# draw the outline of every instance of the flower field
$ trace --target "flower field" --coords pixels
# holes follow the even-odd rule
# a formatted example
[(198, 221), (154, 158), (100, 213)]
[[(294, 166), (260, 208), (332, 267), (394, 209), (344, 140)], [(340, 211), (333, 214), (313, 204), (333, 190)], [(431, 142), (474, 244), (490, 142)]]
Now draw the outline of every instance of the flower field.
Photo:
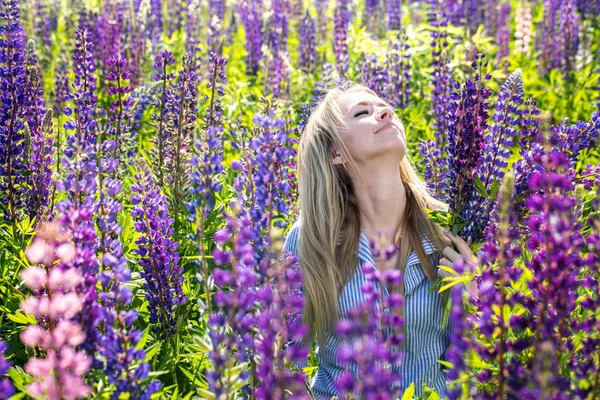
[[(439, 393), (423, 382), (405, 382), (391, 366), (402, 361), (402, 334), (387, 335), (376, 327), (382, 323), (397, 331), (404, 323), (396, 314), (380, 315), (374, 304), (383, 284), (396, 284), (403, 278), (398, 270), (382, 274), (369, 265), (362, 266), (370, 284), (362, 289), (369, 300), (336, 324), (334, 330), (347, 339), (339, 363), (358, 362), (359, 378), (345, 372), (335, 385), (345, 399), (600, 399), (600, 0), (366, 0), (270, 0), (0, 0), (0, 399), (310, 399), (310, 381), (318, 367), (314, 348), (301, 343), (308, 329), (302, 322), (302, 277), (296, 258), (282, 248), (289, 228), (299, 217), (296, 164), (298, 143), (310, 112), (327, 91), (347, 79), (367, 86), (392, 105), (406, 130), (408, 154), (434, 196), (448, 204), (448, 211), (430, 211), (430, 219), (464, 238), (478, 256), (477, 265), (460, 264), (434, 286), (446, 296), (444, 325), (451, 322), (450, 345), (439, 365), (446, 375), (447, 393)], [(385, 305), (395, 310), (403, 304), (402, 296), (392, 294)], [(476, 297), (463, 285), (474, 279), (479, 290)], [(308, 358), (307, 368), (296, 366)]]

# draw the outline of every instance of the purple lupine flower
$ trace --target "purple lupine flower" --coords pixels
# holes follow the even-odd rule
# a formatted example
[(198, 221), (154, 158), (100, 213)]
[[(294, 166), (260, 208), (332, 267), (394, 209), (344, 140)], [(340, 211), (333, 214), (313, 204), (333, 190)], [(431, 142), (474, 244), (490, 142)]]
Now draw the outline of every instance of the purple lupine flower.
[(559, 47), (558, 39), (559, 35), (557, 20), (558, 13), (561, 1), (559, 0), (544, 0), (543, 5), (543, 18), (540, 26), (541, 30), (537, 32), (536, 49), (541, 52), (540, 57), (539, 69), (541, 74), (544, 75), (550, 70), (554, 68), (559, 68), (560, 64), (560, 60)]
[(153, 46), (157, 46), (163, 32), (163, 5), (161, 0), (150, 0), (150, 17), (148, 23), (150, 31), (150, 38)]
[(173, 219), (168, 216), (168, 202), (155, 183), (148, 169), (144, 166), (144, 170), (138, 172), (135, 176), (136, 183), (131, 186), (132, 193), (130, 200), (134, 206), (131, 214), (135, 219), (135, 229), (142, 235), (135, 241), (138, 246), (136, 253), (140, 257), (139, 263), (143, 270), (141, 274), (145, 280), (146, 298), (149, 303), (150, 321), (153, 325), (152, 331), (164, 340), (177, 333), (178, 313), (176, 309), (188, 299), (182, 294), (183, 269), (179, 263), (178, 244), (171, 239), (173, 232)]
[(466, 25), (470, 30), (472, 32), (476, 32), (481, 24), (484, 22), (485, 7), (484, 6), (484, 0), (465, 0), (463, 3), (464, 11), (464, 15), (466, 19)]
[(439, 0), (429, 0), (427, 14), (428, 23), (437, 28), (431, 32), (432, 42), (431, 41), (432, 50), (432, 64), (433, 68), (432, 77), (432, 108), (434, 135), (439, 143), (442, 155), (446, 155), (446, 147), (448, 126), (446, 117), (449, 111), (449, 107), (451, 100), (452, 82), (452, 72), (448, 66), (446, 48), (448, 44), (447, 38), (448, 34), (446, 29), (448, 22), (446, 14), (441, 5)]
[(386, 63), (389, 65), (379, 65), (375, 54), (367, 54), (361, 53), (358, 62), (359, 83), (368, 87), (374, 91), (380, 97), (389, 102), (393, 99), (388, 97), (389, 86), (392, 86), (389, 74), (389, 69), (391, 62)]
[(27, 386), (28, 393), (35, 398), (69, 398), (73, 399), (87, 397), (91, 392), (91, 388), (85, 384), (83, 377), (90, 369), (93, 357), (77, 349), (85, 343), (86, 335), (82, 327), (75, 319), (83, 309), (84, 303), (83, 295), (77, 291), (84, 278), (75, 263), (78, 258), (85, 257), (69, 239), (70, 235), (61, 223), (43, 225), (32, 244), (26, 251), (26, 256), (32, 264), (43, 264), (42, 268), (36, 265), (21, 271), (21, 278), (36, 295), (25, 298), (20, 307), (25, 313), (35, 316), (40, 323), (28, 326), (20, 335), (21, 340), (26, 346), (43, 350), (46, 354), (45, 358), (32, 357), (25, 365), (25, 370), (34, 377), (34, 381)]
[(207, 39), (207, 48), (209, 52), (221, 53), (219, 49), (223, 40), (227, 37), (227, 31), (222, 31), (222, 26), (224, 25), (225, 7), (225, 0), (209, 0), (209, 17)]
[(580, 154), (581, 150), (588, 148), (593, 145), (600, 135), (600, 113), (593, 113), (590, 122), (579, 121), (574, 125), (568, 125), (567, 120), (563, 120), (559, 125), (552, 128), (549, 140), (551, 145), (556, 147), (566, 154), (570, 156), (572, 165), (575, 163), (575, 158)]
[(484, 55), (482, 54), (477, 62), (472, 63), (472, 68), (479, 68), (473, 79), (469, 79), (462, 85), (455, 83), (456, 92), (452, 94), (452, 101), (449, 107), (448, 120), (448, 156), (447, 160), (448, 168), (448, 197), (449, 211), (458, 218), (462, 216), (467, 223), (457, 233), (469, 243), (480, 240), (481, 233), (474, 230), (472, 217), (481, 215), (481, 210), (473, 209), (477, 202), (478, 194), (476, 190), (475, 173), (483, 155), (484, 133), (487, 128), (488, 112), (489, 106), (486, 100), (491, 96), (491, 91), (483, 86), (482, 79), (489, 80), (491, 75), (482, 76), (482, 68), (488, 64), (483, 61)]
[(388, 30), (400, 30), (401, 24), (401, 0), (387, 0), (388, 26)]
[(339, 75), (343, 77), (347, 75), (349, 64), (349, 57), (347, 40), (347, 36), (350, 16), (349, 9), (349, 0), (336, 0), (336, 5), (334, 15), (334, 51), (336, 59), (336, 65)]
[(242, 18), (246, 34), (246, 44), (247, 48), (246, 65), (246, 73), (249, 75), (255, 76), (258, 72), (260, 68), (260, 62), (262, 58), (262, 51), (263, 37), (264, 33), (262, 31), (262, 0), (244, 0), (239, 3), (238, 11)]
[(565, 80), (573, 73), (574, 66), (579, 44), (580, 20), (576, 8), (575, 0), (564, 0), (560, 6), (559, 15), (560, 16), (558, 45), (560, 48), (560, 69)]
[(163, 51), (157, 55), (154, 67), (157, 71), (155, 79), (162, 82), (162, 89), (160, 94), (160, 98), (154, 105), (160, 112), (152, 114), (152, 125), (155, 130), (154, 140), (154, 156), (155, 168), (158, 180), (158, 185), (163, 188), (165, 179), (164, 173), (167, 156), (166, 153), (166, 144), (168, 137), (166, 132), (167, 116), (170, 111), (169, 104), (167, 100), (171, 93), (170, 82), (175, 77), (173, 73), (168, 72), (168, 67), (174, 64), (175, 60), (170, 51)]
[(28, 215), (38, 223), (48, 215), (51, 189), (52, 185), (52, 170), (54, 145), (53, 132), (52, 112), (45, 107), (44, 93), (37, 65), (37, 57), (35, 53), (33, 42), (29, 41), (25, 49), (26, 81), (24, 93), (25, 101), (24, 114), (27, 124), (25, 132), (28, 140), (27, 158), (29, 162), (29, 174), (27, 178), (27, 185), (25, 202)]
[(402, 379), (398, 368), (403, 358), (401, 347), (403, 336), (400, 330), (403, 324), (403, 320), (398, 314), (398, 309), (403, 306), (403, 299), (397, 292), (383, 299), (383, 285), (398, 286), (402, 280), (402, 274), (397, 270), (386, 271), (383, 275), (371, 265), (366, 264), (361, 267), (366, 277), (366, 281), (361, 290), (365, 297), (365, 302), (351, 310), (336, 323), (335, 329), (338, 335), (344, 339), (339, 352), (338, 361), (343, 365), (351, 362), (358, 365), (358, 370), (352, 371), (346, 369), (334, 383), (343, 398), (351, 394), (359, 398), (396, 399), (401, 393), (400, 383)]
[[(129, 64), (128, 60), (118, 53), (109, 58), (106, 63), (107, 67), (111, 69), (106, 76), (107, 81), (114, 82), (114, 86), (109, 87), (108, 94), (117, 98), (112, 103), (109, 110), (110, 116), (108, 120), (110, 126), (107, 131), (107, 137), (114, 142), (114, 147), (112, 156), (121, 166), (127, 158), (131, 159), (134, 157), (136, 149), (136, 139), (133, 135), (129, 121), (131, 118), (132, 99), (128, 95), (133, 89), (124, 82), (131, 78), (131, 73), (128, 68)], [(113, 178), (117, 177), (117, 169), (113, 173)]]
[(519, 325), (520, 317), (515, 314), (507, 318), (505, 312), (496, 310), (504, 310), (507, 306), (511, 310), (522, 304), (521, 295), (511, 293), (511, 282), (517, 282), (522, 275), (523, 271), (516, 262), (522, 251), (522, 245), (518, 240), (520, 236), (518, 229), (514, 229), (518, 222), (511, 200), (513, 176), (508, 173), (498, 199), (498, 214), (496, 227), (488, 236), (490, 240), (483, 245), (480, 258), (482, 269), (481, 282), (478, 293), (480, 301), (477, 307), (479, 318), (475, 324), (480, 334), (478, 339), (474, 344), (475, 352), (489, 365), (494, 365), (493, 369), (482, 369), (476, 379), (481, 382), (495, 383), (485, 387), (480, 395), (481, 399), (507, 398), (507, 393), (511, 390), (507, 372), (519, 366), (520, 362), (515, 355), (520, 353), (519, 348), (514, 346), (509, 337), (523, 327)]
[(269, 48), (267, 86), (267, 90), (273, 93), (273, 97), (278, 97), (289, 98), (290, 92), (289, 72), (286, 64), (289, 64), (289, 54), (287, 50), (288, 21), (284, 11), (284, 5), (281, 0), (272, 1), (272, 9), (273, 13), (272, 17), (268, 23), (268, 37), (267, 44)]
[[(109, 62), (119, 50), (122, 39), (122, 29), (124, 17), (123, 18), (124, 11), (121, 3), (116, 2), (105, 5), (98, 16), (94, 19), (93, 28), (91, 28), (95, 33), (93, 37), (94, 41), (94, 49), (100, 72), (100, 76), (107, 76), (112, 69), (113, 64), (109, 64)], [(101, 80), (101, 84), (105, 83)]]
[[(302, 284), (301, 272), (295, 257), (291, 256), (284, 261), (271, 264), (269, 271), (272, 277), (266, 284), (257, 291), (256, 296), (260, 303), (260, 309), (256, 317), (256, 326), (258, 333), (255, 338), (256, 378), (258, 379), (255, 390), (257, 399), (284, 399), (290, 396), (299, 399), (309, 399), (305, 389), (306, 379), (303, 373), (289, 371), (286, 367), (286, 363), (294, 363), (306, 359), (309, 350), (299, 343), (308, 331), (301, 318), (303, 303), (301, 288)], [(281, 344), (290, 343), (283, 349)]]
[(399, 31), (396, 40), (393, 45), (393, 52), (387, 55), (386, 62), (386, 68), (389, 75), (388, 98), (392, 105), (399, 108), (404, 108), (408, 107), (410, 98), (412, 91), (412, 87), (410, 82), (411, 78), (411, 65), (410, 46), (408, 43), (408, 38), (405, 33)]
[(541, 112), (537, 107), (537, 102), (535, 98), (531, 97), (524, 100), (524, 106), (521, 117), (521, 125), (523, 128), (519, 134), (520, 138), (519, 143), (520, 148), (524, 149), (528, 149), (533, 142), (541, 143), (543, 139), (540, 129), (540, 123), (539, 116)]
[(300, 39), (299, 51), (300, 57), (300, 66), (305, 73), (313, 73), (316, 67), (317, 56), (316, 47), (316, 33), (315, 22), (307, 11), (300, 21), (299, 33)]
[(464, 24), (463, 21), (464, 16), (463, 9), (463, 2), (460, 0), (447, 0), (445, 5), (447, 12), (447, 17), (449, 23), (456, 26), (460, 26)]
[(468, 211), (464, 215), (467, 222), (462, 232), (470, 232), (473, 236), (473, 241), (478, 242), (482, 237), (484, 231), (494, 210), (498, 191), (508, 164), (507, 160), (510, 156), (510, 149), (513, 145), (513, 141), (516, 134), (515, 126), (519, 123), (519, 117), (522, 112), (520, 108), (523, 102), (522, 71), (518, 69), (507, 78), (500, 90), (492, 119), (494, 123), (489, 127), (489, 131), (484, 138), (482, 153), (483, 157), (480, 163), (474, 170), (474, 177), (477, 185), (481, 184), (477, 194), (472, 195)]
[(15, 389), (9, 378), (3, 376), (8, 372), (8, 371), (12, 365), (12, 363), (6, 359), (5, 354), (7, 347), (6, 343), (0, 340), (0, 399), (2, 400), (10, 398), (15, 392)]
[(0, 29), (0, 74), (2, 91), (1, 95), (0, 130), (0, 190), (2, 194), (2, 203), (5, 204), (3, 215), (5, 221), (12, 225), (13, 234), (16, 238), (16, 225), (20, 217), (20, 212), (24, 207), (24, 194), (26, 178), (23, 173), (27, 166), (23, 159), (25, 149), (24, 124), (23, 120), (24, 92), (26, 83), (25, 74), (22, 32), (18, 2), (14, 0), (2, 0), (0, 15), (1, 22)]
[[(75, 106), (74, 111), (76, 115), (75, 121), (65, 123), (65, 130), (75, 129), (77, 135), (81, 136), (83, 140), (88, 142), (93, 145), (97, 142), (94, 132), (97, 124), (94, 117), (97, 105), (97, 97), (95, 93), (97, 80), (94, 74), (96, 69), (94, 59), (92, 38), (89, 30), (85, 29), (78, 29), (76, 32), (76, 38), (74, 56), (74, 70), (75, 78), (73, 84), (73, 91), (72, 96)], [(72, 112), (70, 108), (65, 108), (66, 116), (70, 116)]]
[[(509, 56), (510, 27), (509, 23), (508, 25), (511, 9), (510, 2), (504, 2), (501, 6), (497, 16), (496, 35), (496, 42), (499, 48), (496, 54), (496, 64), (499, 65), (501, 61), (505, 58)], [(509, 62), (505, 60), (504, 63), (504, 67), (506, 68)]]
[(436, 141), (432, 140), (424, 140), (419, 143), (420, 154), (423, 158), (425, 166), (424, 177), (427, 183), (427, 187), (436, 198), (442, 201), (447, 201), (447, 183), (446, 178), (447, 176), (445, 159), (442, 157), (442, 153)]
[[(55, 172), (55, 176), (60, 177), (61, 175), (60, 164), (61, 166), (60, 158), (63, 153), (63, 137), (62, 133), (63, 123), (63, 110), (67, 101), (71, 98), (70, 93), (69, 80), (67, 68), (67, 62), (65, 58), (61, 57), (55, 69), (55, 74), (54, 89), (50, 94), (53, 104), (53, 113), (56, 117), (58, 122), (56, 126), (55, 137), (56, 158), (54, 163), (56, 167)], [(52, 188), (52, 198), (51, 202), (52, 212), (55, 204), (56, 181), (55, 181)]]
[[(578, 220), (580, 216), (578, 212), (573, 212), (576, 206), (576, 199), (572, 196), (574, 173), (569, 167), (569, 157), (564, 152), (552, 151), (537, 156), (536, 161), (543, 168), (531, 176), (528, 184), (533, 193), (526, 199), (526, 205), (531, 211), (525, 222), (530, 234), (526, 242), (526, 248), (532, 254), (524, 263), (531, 272), (532, 279), (527, 281), (529, 300), (525, 303), (528, 313), (523, 315), (525, 319), (524, 324), (531, 327), (536, 334), (534, 338), (520, 337), (522, 348), (540, 354), (549, 344), (554, 348), (549, 354), (557, 356), (574, 351), (573, 344), (559, 339), (573, 336), (576, 326), (569, 323), (576, 311), (578, 278), (588, 262), (582, 258), (584, 239), (581, 233), (582, 224)], [(550, 379), (540, 378), (538, 364), (534, 360), (530, 360), (534, 365), (528, 364), (521, 378), (523, 390), (536, 390), (539, 397), (546, 397), (557, 390), (566, 400), (570, 384), (568, 379), (556, 371), (547, 371)], [(520, 392), (514, 392), (518, 397), (522, 397)]]

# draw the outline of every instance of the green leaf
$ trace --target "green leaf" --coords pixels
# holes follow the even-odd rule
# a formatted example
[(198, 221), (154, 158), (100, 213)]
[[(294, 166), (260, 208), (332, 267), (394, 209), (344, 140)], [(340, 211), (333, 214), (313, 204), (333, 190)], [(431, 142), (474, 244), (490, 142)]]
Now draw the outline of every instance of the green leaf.
[(437, 362), (446, 367), (450, 369), (454, 368), (454, 364), (446, 361), (441, 360), (437, 360)]
[(37, 322), (33, 316), (24, 314), (18, 311), (13, 314), (7, 314), (7, 317), (12, 321), (19, 324), (25, 325), (36, 324)]
[(412, 381), (410, 385), (403, 394), (402, 399), (403, 400), (412, 400), (415, 391), (414, 382), (413, 383)]

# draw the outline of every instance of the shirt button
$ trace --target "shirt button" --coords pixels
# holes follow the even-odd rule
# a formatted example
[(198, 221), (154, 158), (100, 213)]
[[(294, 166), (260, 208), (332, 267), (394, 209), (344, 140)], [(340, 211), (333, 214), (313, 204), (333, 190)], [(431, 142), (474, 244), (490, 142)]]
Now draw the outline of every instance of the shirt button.
[(390, 308), (388, 307), (384, 307), (383, 309), (384, 313), (389, 314), (390, 312)]

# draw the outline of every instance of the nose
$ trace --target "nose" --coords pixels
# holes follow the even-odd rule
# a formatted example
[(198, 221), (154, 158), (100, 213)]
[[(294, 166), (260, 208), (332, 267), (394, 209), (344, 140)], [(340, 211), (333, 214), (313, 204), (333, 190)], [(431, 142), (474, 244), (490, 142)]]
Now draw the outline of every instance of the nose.
[(393, 119), (393, 110), (389, 107), (383, 107), (378, 115), (378, 120), (391, 119), (389, 120)]

